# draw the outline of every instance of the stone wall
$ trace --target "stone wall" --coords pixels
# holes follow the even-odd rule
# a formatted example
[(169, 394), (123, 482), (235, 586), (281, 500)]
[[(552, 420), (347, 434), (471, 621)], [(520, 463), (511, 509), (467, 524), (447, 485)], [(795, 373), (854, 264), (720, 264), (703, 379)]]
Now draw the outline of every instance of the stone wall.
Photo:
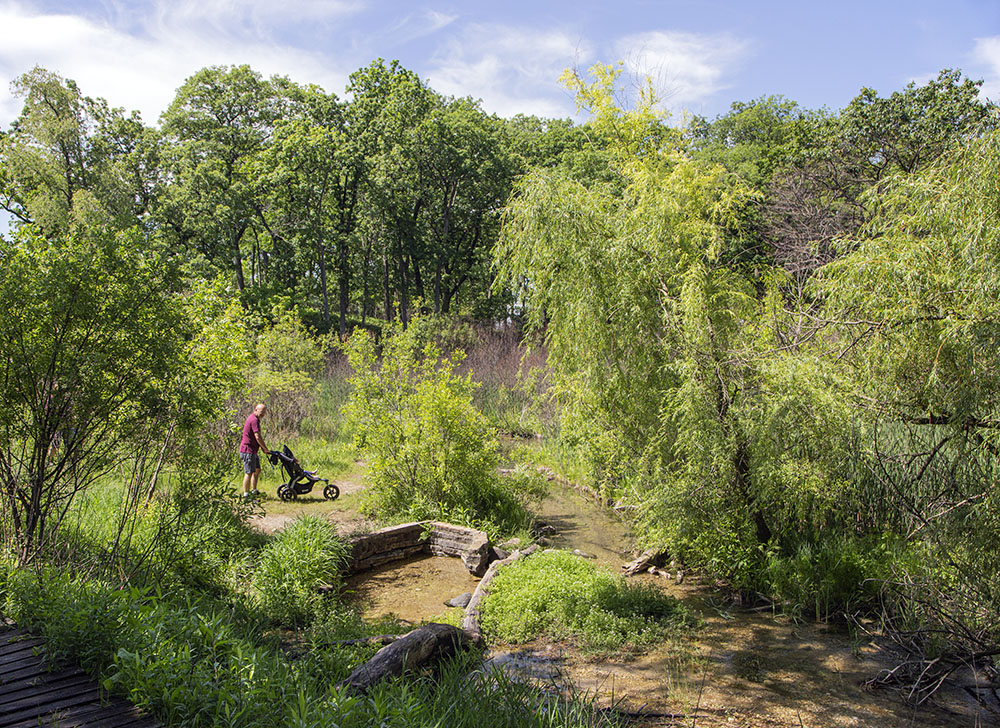
[(351, 539), (352, 556), (348, 566), (348, 573), (356, 573), (423, 554), (443, 555), (461, 558), (467, 569), (475, 576), (482, 576), (488, 567), (490, 554), (490, 543), (485, 533), (474, 529), (445, 523), (423, 521), (390, 527)]

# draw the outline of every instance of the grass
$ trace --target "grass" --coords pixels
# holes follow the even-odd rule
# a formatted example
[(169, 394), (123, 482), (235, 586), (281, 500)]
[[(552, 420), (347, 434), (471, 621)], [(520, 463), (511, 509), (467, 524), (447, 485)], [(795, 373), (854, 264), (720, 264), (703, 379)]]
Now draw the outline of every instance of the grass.
[(481, 623), (486, 633), (494, 638), (511, 643), (522, 643), (543, 636), (558, 640), (572, 640), (591, 652), (628, 654), (660, 642), (679, 630), (694, 623), (691, 616), (680, 602), (653, 585), (634, 584), (595, 566), (586, 559), (567, 552), (547, 551), (515, 563), (501, 571), (491, 585), (491, 591), (483, 603)]
[[(39, 562), (31, 572), (0, 558), (0, 610), (44, 636), (56, 652), (80, 662), (100, 678), (105, 688), (127, 696), (166, 724), (186, 727), (274, 725), (298, 728), (334, 726), (611, 726), (615, 721), (581, 696), (551, 695), (502, 673), (475, 671), (479, 655), (471, 654), (445, 664), (439, 671), (384, 683), (362, 700), (331, 687), (375, 652), (372, 646), (338, 647), (331, 642), (400, 630), (401, 624), (368, 623), (334, 596), (315, 599), (315, 584), (338, 581), (341, 555), (328, 518), (301, 518), (273, 537), (252, 528), (250, 518), (262, 505), (268, 515), (354, 516), (360, 499), (354, 486), (333, 503), (323, 499), (321, 488), (286, 504), (273, 495), (286, 474), (265, 461), (258, 487), (266, 495), (259, 506), (238, 504), (242, 475), (234, 446), (221, 454), (201, 453), (198, 458), (165, 469), (151, 507), (135, 510), (134, 537), (114, 560), (94, 558), (81, 570), (81, 556), (106, 553), (122, 503), (121, 473), (109, 474), (78, 499), (66, 528), (76, 546), (60, 555), (62, 567)], [(333, 362), (297, 428), (270, 432), (265, 418), (264, 433), (272, 449), (288, 444), (303, 466), (334, 482), (357, 486), (366, 472), (343, 429), (340, 408), (347, 396), (342, 362)], [(523, 425), (527, 411), (511, 381), (494, 382), (491, 419)], [(310, 646), (304, 655), (290, 658), (275, 640)], [(516, 362), (507, 341), (491, 351), (503, 353), (508, 375)], [(219, 423), (217, 441), (233, 439), (225, 423)], [(134, 562), (152, 567), (141, 575), (129, 569)]]

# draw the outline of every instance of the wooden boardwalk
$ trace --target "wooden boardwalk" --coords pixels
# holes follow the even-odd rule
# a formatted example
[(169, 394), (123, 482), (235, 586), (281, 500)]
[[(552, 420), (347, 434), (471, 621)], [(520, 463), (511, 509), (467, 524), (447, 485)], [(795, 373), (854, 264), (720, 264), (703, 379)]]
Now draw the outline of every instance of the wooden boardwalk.
[(120, 698), (104, 695), (94, 680), (76, 666), (54, 665), (46, 658), (42, 641), (0, 621), (0, 728), (78, 727), (109, 728), (161, 728), (161, 724), (149, 717), (142, 715), (134, 705)]

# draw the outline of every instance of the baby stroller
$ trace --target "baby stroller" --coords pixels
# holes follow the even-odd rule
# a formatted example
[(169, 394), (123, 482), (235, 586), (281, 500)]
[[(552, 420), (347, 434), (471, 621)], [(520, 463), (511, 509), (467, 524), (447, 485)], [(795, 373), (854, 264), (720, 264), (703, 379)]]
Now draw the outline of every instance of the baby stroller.
[(280, 462), (288, 476), (288, 481), (277, 487), (277, 496), (284, 501), (290, 501), (298, 496), (311, 492), (314, 484), (321, 481), (326, 484), (323, 490), (324, 499), (335, 500), (340, 494), (338, 486), (334, 484), (330, 484), (328, 480), (317, 476), (315, 471), (304, 471), (289, 447), (285, 444), (282, 451), (269, 451), (269, 459), (272, 465), (277, 466)]

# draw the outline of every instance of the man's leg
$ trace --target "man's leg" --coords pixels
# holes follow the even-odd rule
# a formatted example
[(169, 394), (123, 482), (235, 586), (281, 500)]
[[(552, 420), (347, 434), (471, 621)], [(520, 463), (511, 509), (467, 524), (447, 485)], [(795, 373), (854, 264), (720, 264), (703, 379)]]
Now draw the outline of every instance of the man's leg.
[(250, 482), (250, 492), (254, 494), (258, 494), (258, 479), (261, 472), (261, 468), (259, 467), (249, 476)]
[(255, 474), (249, 474), (245, 473), (243, 477), (243, 481), (242, 486), (244, 495), (248, 495), (250, 491), (251, 487), (251, 483), (255, 478)]

